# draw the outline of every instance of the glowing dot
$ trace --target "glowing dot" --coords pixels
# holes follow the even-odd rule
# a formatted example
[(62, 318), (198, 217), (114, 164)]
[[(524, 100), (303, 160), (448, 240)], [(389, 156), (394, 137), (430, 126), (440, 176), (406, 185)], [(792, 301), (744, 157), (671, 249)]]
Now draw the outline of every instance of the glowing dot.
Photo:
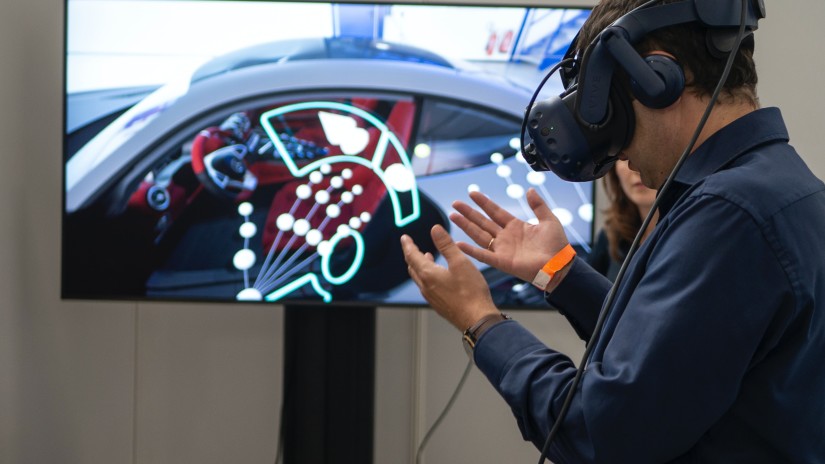
[(329, 164), (325, 164), (320, 167), (320, 170), (322, 174), (329, 174), (331, 171), (332, 170), (330, 165)]
[(573, 219), (572, 213), (568, 210), (564, 208), (556, 208), (552, 210), (552, 211), (555, 216), (559, 219), (560, 223), (564, 226), (568, 226), (572, 223)]
[(581, 219), (586, 222), (593, 222), (593, 205), (590, 203), (583, 203), (578, 209), (578, 214)]
[(506, 191), (507, 195), (511, 198), (516, 199), (523, 197), (525, 192), (524, 188), (518, 184), (511, 184), (507, 186)]
[(262, 301), (263, 297), (260, 291), (254, 288), (247, 288), (239, 292), (236, 296), (236, 301)]
[(319, 184), (323, 179), (323, 175), (322, 173), (318, 171), (313, 171), (309, 176), (309, 181), (314, 184)]
[(467, 187), (467, 191), (470, 192), (476, 192), (480, 191), (480, 186), (476, 184), (469, 184)]
[(340, 224), (337, 229), (337, 233), (343, 235), (349, 235), (351, 231), (351, 228), (346, 224)]
[(357, 184), (352, 187), (352, 190), (351, 190), (354, 195), (361, 195), (363, 192), (363, 187), (359, 184)]
[(414, 151), (414, 155), (419, 158), (428, 158), (431, 154), (431, 147), (427, 144), (422, 143), (415, 146)]
[(520, 150), (521, 146), (521, 141), (519, 138), (515, 137), (509, 140), (509, 147), (515, 150)]
[(363, 223), (367, 223), (370, 222), (371, 218), (371, 214), (368, 212), (362, 212), (359, 217)]
[(341, 211), (339, 206), (336, 204), (331, 204), (327, 206), (326, 211), (327, 216), (331, 218), (336, 218), (340, 215)]
[(233, 258), (233, 264), (237, 270), (248, 270), (254, 265), (255, 261), (255, 253), (248, 249), (242, 249), (235, 254)]
[(283, 213), (278, 217), (276, 221), (276, 225), (279, 230), (284, 231), (291, 230), (295, 221), (293, 216), (287, 213)]
[(354, 217), (349, 220), (349, 225), (352, 229), (356, 229), (360, 228), (362, 224), (359, 218), (355, 217)]
[(316, 229), (312, 229), (307, 233), (306, 237), (306, 241), (308, 245), (312, 246), (316, 246), (322, 241), (323, 237), (322, 233)]
[(292, 229), (295, 235), (302, 236), (306, 235), (309, 231), (311, 227), (309, 222), (305, 219), (299, 219), (295, 221)]
[(330, 199), (330, 193), (325, 190), (319, 190), (315, 195), (315, 201), (319, 204), (323, 205), (328, 203)]
[(541, 172), (532, 171), (527, 174), (527, 180), (531, 185), (538, 186), (542, 185), (546, 182), (546, 177), (545, 173)]
[(353, 174), (351, 169), (347, 168), (342, 171), (341, 176), (345, 179), (351, 179)]
[(388, 184), (393, 187), (396, 191), (405, 192), (412, 190), (415, 186), (415, 177), (411, 170), (407, 169), (404, 165), (397, 163), (387, 167), (385, 171), (385, 178)]
[(346, 204), (348, 204), (352, 203), (354, 199), (354, 195), (350, 192), (343, 192), (341, 195), (341, 201)]
[(330, 242), (325, 240), (325, 241), (320, 242), (317, 247), (317, 251), (320, 256), (326, 256), (330, 254), (332, 250), (332, 246)]
[(498, 164), (502, 163), (504, 158), (502, 154), (498, 152), (494, 153), (490, 156), (490, 161), (493, 163)]
[(509, 166), (501, 164), (496, 170), (497, 175), (500, 177), (505, 178), (510, 176), (512, 172), (512, 170)]
[(515, 292), (520, 292), (529, 287), (529, 284), (523, 283), (517, 283), (512, 286), (512, 290)]
[(331, 179), (330, 184), (333, 188), (340, 189), (343, 185), (343, 178), (340, 176), (336, 176)]
[(240, 226), (239, 232), (242, 238), (248, 238), (254, 237), (257, 231), (257, 228), (255, 224), (250, 222), (246, 222)]
[(254, 209), (252, 204), (248, 202), (242, 202), (238, 207), (238, 214), (245, 217), (248, 216), (252, 213)]
[(522, 164), (527, 164), (527, 162), (523, 155), (523, 153), (519, 152), (515, 155), (516, 161)]
[(299, 199), (305, 200), (311, 197), (312, 193), (312, 190), (309, 185), (303, 184), (299, 186), (295, 189), (296, 195)]

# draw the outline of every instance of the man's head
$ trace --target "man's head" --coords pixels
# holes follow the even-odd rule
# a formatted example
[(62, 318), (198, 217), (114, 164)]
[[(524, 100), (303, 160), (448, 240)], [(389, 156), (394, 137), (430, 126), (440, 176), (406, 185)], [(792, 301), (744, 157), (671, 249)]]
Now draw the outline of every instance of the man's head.
[[(524, 123), (532, 140), (525, 148), (525, 158), (533, 169), (553, 171), (565, 180), (586, 181), (603, 176), (617, 157), (627, 160), (639, 170), (646, 186), (659, 188), (681, 153), (686, 149), (717, 86), (738, 39), (743, 39), (733, 56), (731, 72), (693, 149), (697, 147), (709, 136), (733, 120), (757, 108), (752, 32), (765, 14), (763, 0), (602, 0), (590, 15), (569, 53), (578, 57), (574, 63), (566, 62), (561, 74), (567, 90), (558, 97), (551, 97), (532, 106)], [(656, 165), (648, 168), (648, 160)], [(745, 32), (739, 35), (741, 25)]]
[[(619, 67), (615, 75), (620, 89), (630, 97), (634, 111), (635, 127), (632, 139), (620, 154), (620, 158), (629, 160), (631, 168), (640, 172), (644, 184), (651, 188), (660, 188), (687, 144), (723, 72), (728, 56), (712, 52), (707, 44), (709, 39), (708, 30), (695, 23), (687, 23), (655, 30), (633, 46), (642, 56), (661, 55), (675, 60), (683, 69), (686, 87), (676, 102), (664, 108), (649, 108), (633, 98), (628, 78)], [(757, 79), (753, 57), (754, 42), (751, 34), (741, 45), (715, 108), (716, 115), (730, 111), (725, 118), (712, 118), (708, 123), (699, 143), (732, 119), (757, 107), (756, 87)], [(619, 18), (645, 2), (644, 0), (602, 0), (595, 8), (579, 34), (576, 46), (581, 52), (598, 37), (601, 32)], [(665, 0), (660, 3), (674, 3), (681, 0)]]
[[(694, 22), (660, 29), (652, 32), (636, 46), (637, 51), (644, 56), (654, 52), (664, 52), (675, 59), (683, 68), (686, 78), (686, 90), (700, 96), (710, 96), (715, 88), (727, 61), (727, 55), (714, 55), (708, 47), (708, 31)], [(754, 46), (753, 35), (749, 35), (743, 40), (736, 57), (720, 98), (723, 102), (742, 99), (758, 107), (756, 92), (757, 75), (753, 58)], [(575, 46), (581, 53), (607, 27), (620, 17), (646, 2), (646, 0), (602, 0), (593, 10), (590, 16), (581, 29)], [(685, 0), (661, 0), (660, 4), (673, 3)], [(716, 0), (721, 1), (739, 2), (739, 0)]]

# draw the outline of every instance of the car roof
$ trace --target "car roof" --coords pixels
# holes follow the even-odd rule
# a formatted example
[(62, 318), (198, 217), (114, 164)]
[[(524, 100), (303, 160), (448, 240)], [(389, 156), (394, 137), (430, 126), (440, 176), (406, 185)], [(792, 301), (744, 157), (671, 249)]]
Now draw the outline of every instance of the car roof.
[(228, 53), (213, 59), (196, 70), (192, 77), (193, 82), (231, 71), (249, 67), (279, 62), (321, 59), (360, 59), (398, 61), (430, 64), (447, 68), (455, 68), (451, 61), (433, 52), (413, 46), (369, 38), (357, 37), (327, 37), (284, 40), (258, 44)]

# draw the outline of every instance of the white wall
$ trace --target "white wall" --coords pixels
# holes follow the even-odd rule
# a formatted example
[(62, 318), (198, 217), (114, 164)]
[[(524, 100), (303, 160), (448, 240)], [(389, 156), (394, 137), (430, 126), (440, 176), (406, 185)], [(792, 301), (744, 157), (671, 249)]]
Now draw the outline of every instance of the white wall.
[[(61, 168), (62, 2), (58, 0), (5, 0), (0, 18), (0, 219), (0, 463), (39, 464), (182, 463), (273, 462), (280, 400), (282, 309), (223, 305), (64, 302), (59, 299)], [(428, 310), (380, 310), (378, 320), (376, 408), (376, 463), (411, 463), (414, 448), (449, 397), (467, 361), (455, 331)], [(821, 0), (794, 0), (768, 3), (769, 14), (757, 34), (757, 56), (763, 105), (782, 105), (794, 143), (820, 177), (825, 177), (825, 160), (820, 154), (819, 131), (825, 116), (825, 97), (818, 85), (825, 66), (819, 56), (825, 7)], [(479, 373), (474, 371), (454, 410), (428, 445), (425, 462), (535, 462), (538, 453), (521, 441), (510, 413)], [(556, 314), (519, 312), (515, 315), (548, 342), (578, 357), (582, 347)]]

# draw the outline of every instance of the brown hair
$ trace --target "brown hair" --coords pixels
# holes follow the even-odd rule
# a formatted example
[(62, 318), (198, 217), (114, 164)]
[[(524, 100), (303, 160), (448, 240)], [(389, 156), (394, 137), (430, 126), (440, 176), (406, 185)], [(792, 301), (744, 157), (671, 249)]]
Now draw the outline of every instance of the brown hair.
[(609, 205), (603, 212), (605, 216), (604, 230), (608, 240), (610, 257), (616, 261), (621, 262), (624, 257), (620, 251), (621, 247), (630, 245), (633, 241), (642, 224), (644, 218), (641, 217), (637, 206), (625, 193), (621, 186), (615, 164), (603, 179), (606, 194), (609, 200)]
[[(712, 55), (707, 46), (707, 30), (694, 23), (688, 23), (655, 30), (634, 47), (642, 54), (655, 50), (662, 50), (672, 55), (682, 66), (685, 72), (687, 89), (699, 96), (709, 96), (713, 93), (727, 61), (727, 56), (719, 57)], [(753, 59), (754, 41), (752, 35), (744, 39), (736, 56), (731, 70), (719, 99), (730, 101), (742, 99), (758, 107), (756, 91), (757, 75)], [(645, 2), (645, 0), (602, 0), (594, 9), (582, 28), (575, 46), (582, 51), (596, 38), (601, 31), (617, 19)], [(663, 0), (659, 3), (672, 3), (679, 0)]]

